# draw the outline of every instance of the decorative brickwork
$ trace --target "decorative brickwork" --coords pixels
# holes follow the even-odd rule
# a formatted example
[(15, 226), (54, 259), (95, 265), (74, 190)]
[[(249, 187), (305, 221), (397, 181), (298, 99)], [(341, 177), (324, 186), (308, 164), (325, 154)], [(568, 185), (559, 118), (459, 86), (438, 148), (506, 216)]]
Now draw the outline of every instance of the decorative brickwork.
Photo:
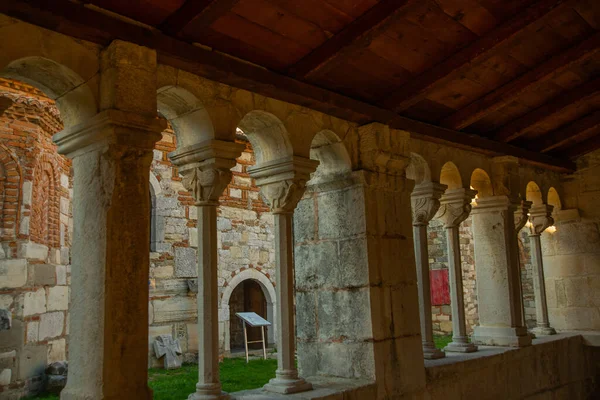
[(4, 145), (0, 143), (0, 240), (5, 241), (14, 240), (18, 231), (19, 215), (19, 208), (21, 189), (21, 175), (19, 165), (16, 158), (8, 148)]
[(30, 238), (33, 242), (56, 248), (60, 247), (60, 229), (59, 225), (60, 203), (60, 199), (57, 193), (58, 191), (56, 187), (60, 180), (57, 168), (54, 164), (56, 156), (44, 153), (38, 159), (34, 174), (32, 212), (30, 226)]

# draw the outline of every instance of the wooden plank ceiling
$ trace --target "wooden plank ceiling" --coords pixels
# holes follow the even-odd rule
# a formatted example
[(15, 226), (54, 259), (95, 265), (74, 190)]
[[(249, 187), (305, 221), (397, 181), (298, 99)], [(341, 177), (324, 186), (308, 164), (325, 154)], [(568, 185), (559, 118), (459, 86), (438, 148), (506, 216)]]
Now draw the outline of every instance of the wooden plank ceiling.
[[(376, 121), (411, 130), (436, 140), (457, 142), (461, 146), (478, 148), (489, 153), (506, 153), (529, 159), (533, 162), (568, 169), (573, 165), (568, 161), (600, 147), (600, 0), (301, 0), (97, 0), (72, 2), (65, 0), (8, 1), (0, 6), (0, 12), (52, 29), (100, 43), (120, 38), (156, 48), (161, 61), (220, 81), (307, 106), (361, 123)], [(119, 19), (115, 14), (140, 22), (148, 28), (139, 27)], [(229, 61), (219, 60), (219, 53), (230, 54)], [(262, 68), (238, 60), (248, 61)]]

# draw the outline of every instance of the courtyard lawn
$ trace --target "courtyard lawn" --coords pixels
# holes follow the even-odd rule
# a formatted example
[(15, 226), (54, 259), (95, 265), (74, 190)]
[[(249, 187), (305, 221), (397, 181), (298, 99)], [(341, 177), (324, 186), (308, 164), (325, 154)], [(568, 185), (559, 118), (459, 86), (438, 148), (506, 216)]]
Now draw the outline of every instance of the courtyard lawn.
[(436, 348), (441, 349), (442, 349), (448, 345), (452, 340), (452, 335), (434, 335), (434, 341)]
[[(251, 361), (247, 365), (244, 358), (224, 359), (220, 366), (220, 374), (223, 390), (227, 392), (234, 392), (242, 390), (258, 388), (262, 386), (275, 376), (277, 361), (273, 359), (264, 360), (260, 359)], [(185, 399), (194, 391), (198, 378), (198, 365), (185, 365), (178, 370), (149, 369), (149, 385), (154, 392), (154, 400), (178, 400)], [(36, 399), (59, 400), (58, 396), (45, 395), (34, 398)]]

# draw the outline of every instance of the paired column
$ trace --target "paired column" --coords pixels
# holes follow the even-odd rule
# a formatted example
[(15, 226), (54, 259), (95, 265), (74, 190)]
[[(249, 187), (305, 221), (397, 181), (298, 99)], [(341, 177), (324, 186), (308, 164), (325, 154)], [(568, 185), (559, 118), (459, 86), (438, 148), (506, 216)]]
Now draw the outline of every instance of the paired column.
[(446, 190), (440, 201), (441, 206), (436, 217), (442, 220), (446, 229), (447, 237), (448, 259), (449, 278), (450, 284), (453, 334), (452, 342), (443, 350), (453, 352), (473, 352), (477, 350), (477, 346), (468, 342), (468, 337), (466, 331), (464, 296), (462, 276), (459, 231), (459, 225), (468, 217), (471, 210), (471, 202), (477, 192), (473, 190), (463, 188)]
[(294, 287), (293, 234), (292, 228), (293, 212), (304, 192), (306, 183), (310, 178), (310, 174), (316, 170), (319, 161), (298, 157), (290, 157), (268, 162), (249, 168), (250, 175), (256, 179), (256, 183), (260, 188), (261, 192), (270, 205), (274, 217), (276, 265), (277, 322), (277, 342), (278, 350), (277, 354), (278, 366), (275, 377), (263, 387), (268, 391), (284, 394), (300, 392), (312, 389), (312, 385), (299, 376), (295, 363), (295, 346)]
[(542, 251), (541, 244), (541, 234), (544, 230), (553, 225), (554, 221), (551, 215), (554, 207), (550, 205), (544, 204), (532, 207), (530, 213), (531, 228), (529, 237), (530, 237), (533, 270), (534, 290), (536, 305), (536, 314), (537, 326), (531, 331), (538, 335), (549, 335), (556, 334), (555, 329), (551, 327), (549, 323), (546, 293)]
[(420, 183), (415, 187), (411, 196), (413, 223), (413, 234), (417, 275), (421, 330), (423, 353), (425, 359), (436, 359), (445, 357), (445, 353), (435, 347), (433, 339), (431, 298), (430, 277), (427, 234), (427, 229), (429, 222), (439, 210), (440, 204), (439, 200), (448, 186), (433, 182)]
[(527, 327), (525, 313), (523, 290), (521, 271), (521, 262), (519, 249), (518, 244), (519, 238), (519, 234), (522, 229), (526, 224), (529, 218), (529, 211), (533, 202), (522, 200), (520, 204), (514, 213), (515, 232), (517, 239), (517, 254), (519, 286), (520, 291), (521, 305), (521, 322), (523, 327)]
[(69, 365), (68, 384), (61, 394), (61, 400), (108, 399), (152, 399), (152, 394), (147, 384), (148, 331), (147, 324), (148, 319), (149, 211), (149, 174), (153, 148), (166, 126), (165, 122), (152, 117), (111, 109), (98, 114), (87, 123), (63, 131), (54, 137), (59, 152), (73, 159), (74, 180), (73, 193), (73, 215), (74, 221), (70, 310)]
[(199, 347), (198, 364), (199, 370), (196, 391), (188, 396), (189, 400), (214, 400), (230, 398), (222, 391), (219, 377), (218, 292), (217, 269), (218, 265), (217, 242), (217, 215), (218, 199), (231, 181), (232, 175), (231, 170), (245, 145), (215, 140), (210, 140), (197, 145), (189, 146), (171, 153), (170, 157), (174, 164), (178, 165), (183, 178), (183, 186), (192, 193), (198, 212), (198, 291), (197, 296), (198, 318), (198, 337)]
[(517, 237), (515, 233), (515, 212), (519, 203), (504, 195), (479, 198), (472, 212), (478, 300), (480, 325), (476, 327), (473, 337), (473, 341), (478, 344), (506, 346), (525, 346), (531, 344), (531, 338), (523, 325), (520, 274), (518, 262), (518, 252)]

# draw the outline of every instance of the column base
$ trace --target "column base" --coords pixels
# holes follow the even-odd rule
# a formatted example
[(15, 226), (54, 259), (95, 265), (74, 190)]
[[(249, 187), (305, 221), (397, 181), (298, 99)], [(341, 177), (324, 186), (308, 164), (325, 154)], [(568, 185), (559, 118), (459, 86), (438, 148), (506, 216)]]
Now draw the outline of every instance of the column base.
[(291, 379), (273, 378), (263, 388), (267, 391), (282, 394), (289, 394), (307, 391), (312, 390), (313, 388), (311, 383), (307, 382), (302, 378)]
[(450, 342), (444, 349), (445, 352), (453, 352), (468, 353), (475, 352), (479, 349), (478, 348), (475, 344), (471, 343), (454, 342)]
[(202, 384), (198, 383), (196, 386), (196, 392), (189, 395), (187, 400), (226, 400), (230, 399), (230, 395), (228, 393), (221, 391), (221, 387), (220, 383), (214, 384)]
[(538, 326), (534, 328), (530, 331), (535, 335), (545, 336), (548, 335), (554, 335), (557, 333), (555, 329), (551, 327), (542, 327)]
[(438, 359), (443, 358), (445, 357), (445, 353), (439, 349), (438, 349), (433, 345), (429, 345), (431, 344), (425, 345), (424, 343), (423, 348), (423, 354), (425, 359)]
[(528, 333), (526, 327), (491, 327), (475, 326), (472, 338), (473, 342), (480, 345), (514, 347), (523, 347), (531, 345), (531, 337)]

